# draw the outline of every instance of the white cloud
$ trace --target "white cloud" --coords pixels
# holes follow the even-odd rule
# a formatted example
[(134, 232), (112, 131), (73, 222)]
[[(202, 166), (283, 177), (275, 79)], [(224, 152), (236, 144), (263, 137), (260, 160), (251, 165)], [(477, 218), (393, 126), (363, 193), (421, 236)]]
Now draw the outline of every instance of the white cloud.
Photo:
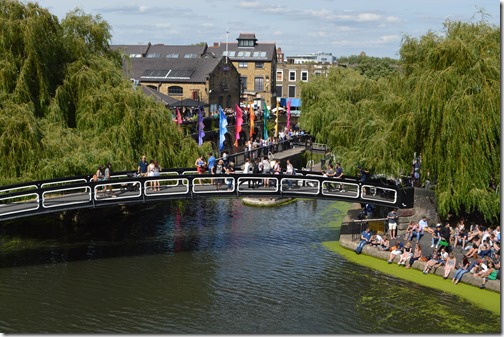
[(355, 20), (360, 22), (377, 21), (382, 19), (382, 17), (383, 16), (372, 13), (363, 13), (356, 15)]
[(398, 35), (383, 35), (385, 36), (380, 36), (377, 41), (377, 43), (382, 44), (390, 43), (391, 42), (400, 41), (401, 39), (402, 38)]
[(258, 8), (260, 7), (260, 3), (258, 2), (240, 2), (239, 5), (239, 7), (246, 8)]
[(308, 36), (319, 37), (326, 37), (330, 35), (327, 32), (323, 31), (319, 31), (317, 32), (312, 32), (308, 34)]

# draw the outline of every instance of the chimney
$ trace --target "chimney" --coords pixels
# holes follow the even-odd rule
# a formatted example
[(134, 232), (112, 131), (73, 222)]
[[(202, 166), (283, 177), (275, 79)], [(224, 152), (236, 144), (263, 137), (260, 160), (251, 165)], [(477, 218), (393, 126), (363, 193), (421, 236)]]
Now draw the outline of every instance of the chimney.
[(219, 43), (218, 42), (214, 42), (213, 45), (214, 49), (215, 48), (219, 47)]

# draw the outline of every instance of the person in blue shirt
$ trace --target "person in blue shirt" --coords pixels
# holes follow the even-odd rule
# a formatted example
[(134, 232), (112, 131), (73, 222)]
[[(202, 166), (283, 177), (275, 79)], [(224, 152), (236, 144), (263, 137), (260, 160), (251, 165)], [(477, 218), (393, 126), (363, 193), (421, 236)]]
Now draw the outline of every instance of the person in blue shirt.
[(210, 151), (208, 154), (209, 157), (207, 161), (208, 164), (207, 169), (209, 172), (213, 172), (212, 169), (213, 167), (216, 163), (216, 159), (212, 153)]
[(364, 246), (364, 245), (368, 244), (371, 242), (371, 238), (372, 234), (370, 228), (368, 227), (362, 232), (361, 236), (361, 240), (358, 244), (355, 250), (355, 252), (360, 255)]
[(140, 162), (138, 163), (137, 174), (141, 176), (146, 176), (147, 174), (147, 168), (149, 164), (146, 159), (146, 157), (147, 156), (143, 155)]

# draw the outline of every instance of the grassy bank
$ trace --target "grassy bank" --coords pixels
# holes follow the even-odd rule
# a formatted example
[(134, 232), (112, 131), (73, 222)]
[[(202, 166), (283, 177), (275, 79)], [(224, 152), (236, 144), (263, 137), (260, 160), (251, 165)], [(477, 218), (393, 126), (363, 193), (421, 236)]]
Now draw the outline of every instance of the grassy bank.
[[(474, 286), (461, 283), (455, 286), (451, 282), (451, 280), (446, 280), (441, 277), (434, 275), (424, 275), (420, 270), (400, 268), (395, 264), (388, 264), (387, 261), (362, 254), (357, 255), (352, 251), (341, 246), (338, 241), (323, 242), (323, 246), (332, 251), (342, 256), (349, 261), (396, 277), (428, 287), (459, 296), (464, 299), (473, 303), (482, 308), (490, 311), (500, 316), (500, 294), (487, 290), (477, 288)], [(334, 228), (341, 228), (343, 217), (334, 220), (328, 225)], [(346, 213), (350, 209), (351, 204), (340, 205), (338, 202), (335, 208)]]

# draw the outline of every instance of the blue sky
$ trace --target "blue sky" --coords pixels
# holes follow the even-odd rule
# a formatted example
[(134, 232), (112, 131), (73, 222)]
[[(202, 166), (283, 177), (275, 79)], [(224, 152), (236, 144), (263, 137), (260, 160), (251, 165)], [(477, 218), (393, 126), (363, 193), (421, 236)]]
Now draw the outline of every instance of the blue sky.
[(255, 33), (259, 42), (274, 42), (287, 56), (320, 52), (332, 53), (335, 57), (356, 55), (363, 51), (369, 56), (398, 58), (401, 41), (404, 35), (419, 37), (430, 31), (442, 33), (444, 20), (460, 21), (480, 20), (481, 16), (478, 12), (483, 8), (490, 23), (500, 26), (500, 2), (493, 0), (424, 0), (420, 1), (398, 0), (352, 0), (253, 0), (249, 1), (203, 0), (174, 1), (170, 0), (39, 0), (39, 5), (47, 9), (61, 20), (70, 11), (78, 7), (88, 14), (99, 15), (112, 26), (112, 44), (138, 44), (155, 43), (183, 45), (205, 42), (210, 45), (216, 42), (235, 42), (240, 33)]

